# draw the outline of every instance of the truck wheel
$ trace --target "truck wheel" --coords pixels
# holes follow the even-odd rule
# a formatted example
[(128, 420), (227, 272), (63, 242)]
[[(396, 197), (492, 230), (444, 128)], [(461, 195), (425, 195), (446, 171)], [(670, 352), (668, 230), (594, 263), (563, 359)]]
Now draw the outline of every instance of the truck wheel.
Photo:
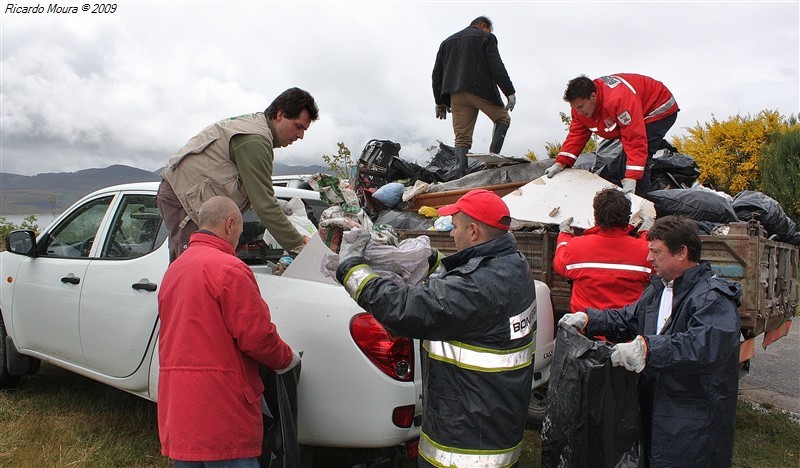
[(528, 407), (527, 422), (528, 425), (535, 428), (541, 428), (544, 418), (546, 406), (547, 386), (537, 388), (531, 391), (531, 396)]
[(2, 320), (0, 317), (0, 389), (9, 389), (14, 388), (19, 384), (21, 376), (16, 375), (12, 375), (8, 372), (7, 363), (6, 336), (6, 330)]

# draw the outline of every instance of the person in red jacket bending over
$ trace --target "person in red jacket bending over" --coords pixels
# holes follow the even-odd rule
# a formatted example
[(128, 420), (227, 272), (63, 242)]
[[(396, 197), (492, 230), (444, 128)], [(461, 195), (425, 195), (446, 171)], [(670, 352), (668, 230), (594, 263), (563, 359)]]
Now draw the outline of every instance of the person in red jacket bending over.
[(160, 321), (159, 342), (158, 425), (163, 454), (174, 460), (177, 468), (207, 466), (212, 461), (214, 467), (258, 468), (263, 436), (261, 401), (264, 388), (258, 370), (259, 362), (281, 374), (300, 363), (300, 357), (279, 336), (252, 271), (234, 252), (243, 229), (242, 215), (236, 203), (228, 197), (216, 196), (203, 203), (199, 210), (199, 229), (191, 235), (188, 249), (169, 266), (164, 276), (158, 296)]
[(554, 272), (573, 281), (570, 305), (571, 312), (585, 311), (587, 307), (599, 309), (619, 308), (637, 301), (643, 292), (645, 284), (649, 283), (653, 265), (647, 259), (649, 252), (646, 232), (655, 220), (648, 217), (642, 222), (639, 238), (628, 235), (632, 228), (629, 223), (632, 202), (624, 193), (616, 188), (609, 188), (598, 192), (593, 201), (594, 214), (596, 226), (585, 231), (583, 236), (574, 236), (571, 226), (572, 218), (568, 218), (561, 223), (554, 261)]
[(583, 75), (569, 81), (563, 97), (572, 109), (568, 135), (557, 156), (555, 164), (545, 171), (550, 179), (565, 168), (572, 166), (593, 133), (605, 139), (621, 139), (623, 150), (619, 177), (624, 193), (633, 192), (642, 197), (650, 190), (650, 171), (647, 163), (660, 145), (666, 133), (676, 121), (679, 108), (673, 95), (663, 83), (643, 75), (622, 73), (602, 77), (592, 80)]

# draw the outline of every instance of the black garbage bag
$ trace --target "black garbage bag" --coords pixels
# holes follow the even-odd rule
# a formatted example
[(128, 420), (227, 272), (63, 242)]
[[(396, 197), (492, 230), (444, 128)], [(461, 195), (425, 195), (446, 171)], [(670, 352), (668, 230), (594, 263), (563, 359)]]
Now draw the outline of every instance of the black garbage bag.
[(678, 215), (687, 217), (696, 221), (708, 221), (718, 223), (726, 223), (739, 221), (730, 202), (725, 198), (708, 190), (696, 188), (691, 189), (678, 189), (658, 190), (649, 192), (646, 198), (654, 203), (658, 217), (670, 215)]
[(428, 183), (438, 182), (436, 174), (427, 169), (414, 163), (405, 160), (395, 155), (389, 168), (387, 179), (390, 181), (409, 179), (406, 185), (412, 185), (418, 180)]
[(434, 219), (423, 216), (415, 212), (410, 212), (391, 210), (384, 210), (378, 214), (377, 218), (374, 219), (374, 225), (387, 224), (393, 227), (397, 230), (400, 229), (404, 230), (408, 229), (415, 230), (426, 230), (432, 227), (434, 223)]
[(699, 234), (704, 235), (708, 235), (712, 234), (715, 229), (723, 223), (719, 223), (707, 221), (696, 221), (698, 229), (697, 230)]
[(688, 155), (678, 153), (674, 151), (666, 150), (667, 151), (657, 152), (649, 162), (650, 167), (651, 187), (650, 191), (672, 188), (681, 188), (690, 187), (700, 175), (700, 171), (694, 158)]
[(776, 240), (800, 246), (800, 232), (795, 222), (787, 216), (780, 204), (775, 200), (761, 192), (747, 190), (738, 193), (734, 198), (732, 205), (737, 217), (742, 221), (749, 221), (756, 218), (765, 229), (770, 237), (774, 236)]
[[(455, 172), (456, 159), (454, 147), (439, 142), (439, 149), (434, 157), (425, 169), (434, 174), (438, 182), (445, 182), (458, 179)], [(468, 158), (467, 174), (475, 172), (483, 169), (487, 166), (482, 162)]]
[(624, 168), (620, 167), (622, 161), (620, 157), (623, 153), (622, 145), (620, 140), (603, 140), (595, 151), (580, 154), (574, 163), (573, 168), (588, 170), (606, 180), (617, 185), (621, 185), (621, 179), (625, 172)]
[(259, 372), (265, 387), (262, 403), (262, 408), (266, 406), (263, 417), (264, 431), (262, 446), (262, 454), (259, 461), (262, 468), (291, 468), (301, 466), (301, 458), (297, 432), (297, 385), (300, 377), (301, 363), (290, 371), (279, 375), (264, 366), (260, 366)]
[(582, 467), (608, 467), (623, 468), (644, 466), (641, 442), (641, 424), (638, 397), (638, 374), (626, 370), (622, 367), (613, 367), (610, 360), (612, 349), (606, 342), (592, 340), (579, 333), (573, 326), (558, 327), (544, 421), (541, 433), (542, 442), (541, 467), (577, 468)]

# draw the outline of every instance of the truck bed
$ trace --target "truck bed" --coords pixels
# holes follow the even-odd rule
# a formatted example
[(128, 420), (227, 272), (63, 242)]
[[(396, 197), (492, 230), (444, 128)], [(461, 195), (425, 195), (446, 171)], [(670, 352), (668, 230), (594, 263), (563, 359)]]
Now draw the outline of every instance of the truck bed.
[[(763, 230), (756, 222), (746, 223), (730, 223), (726, 235), (700, 235), (703, 247), (701, 259), (709, 261), (717, 275), (742, 284), (742, 303), (739, 309), (741, 320), (742, 334), (745, 340), (773, 331), (780, 332), (769, 336), (770, 342), (788, 332), (784, 325), (795, 313), (798, 303), (798, 275), (800, 247), (768, 239), (763, 236)], [(556, 319), (568, 311), (572, 284), (552, 270), (557, 234), (553, 232), (532, 232), (518, 231), (513, 233), (517, 241), (518, 250), (526, 255), (535, 278), (549, 285)], [(447, 255), (455, 252), (454, 244), (448, 232), (424, 230), (398, 230), (401, 239), (427, 235), (431, 240), (431, 245)]]

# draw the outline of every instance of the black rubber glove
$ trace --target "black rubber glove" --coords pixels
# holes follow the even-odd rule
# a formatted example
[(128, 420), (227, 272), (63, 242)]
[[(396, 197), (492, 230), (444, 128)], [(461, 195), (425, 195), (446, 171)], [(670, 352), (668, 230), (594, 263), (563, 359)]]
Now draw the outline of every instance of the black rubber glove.
[(339, 264), (336, 273), (336, 278), (339, 283), (343, 284), (345, 278), (350, 270), (355, 267), (362, 264), (368, 264), (365, 258), (360, 256), (348, 258)]

